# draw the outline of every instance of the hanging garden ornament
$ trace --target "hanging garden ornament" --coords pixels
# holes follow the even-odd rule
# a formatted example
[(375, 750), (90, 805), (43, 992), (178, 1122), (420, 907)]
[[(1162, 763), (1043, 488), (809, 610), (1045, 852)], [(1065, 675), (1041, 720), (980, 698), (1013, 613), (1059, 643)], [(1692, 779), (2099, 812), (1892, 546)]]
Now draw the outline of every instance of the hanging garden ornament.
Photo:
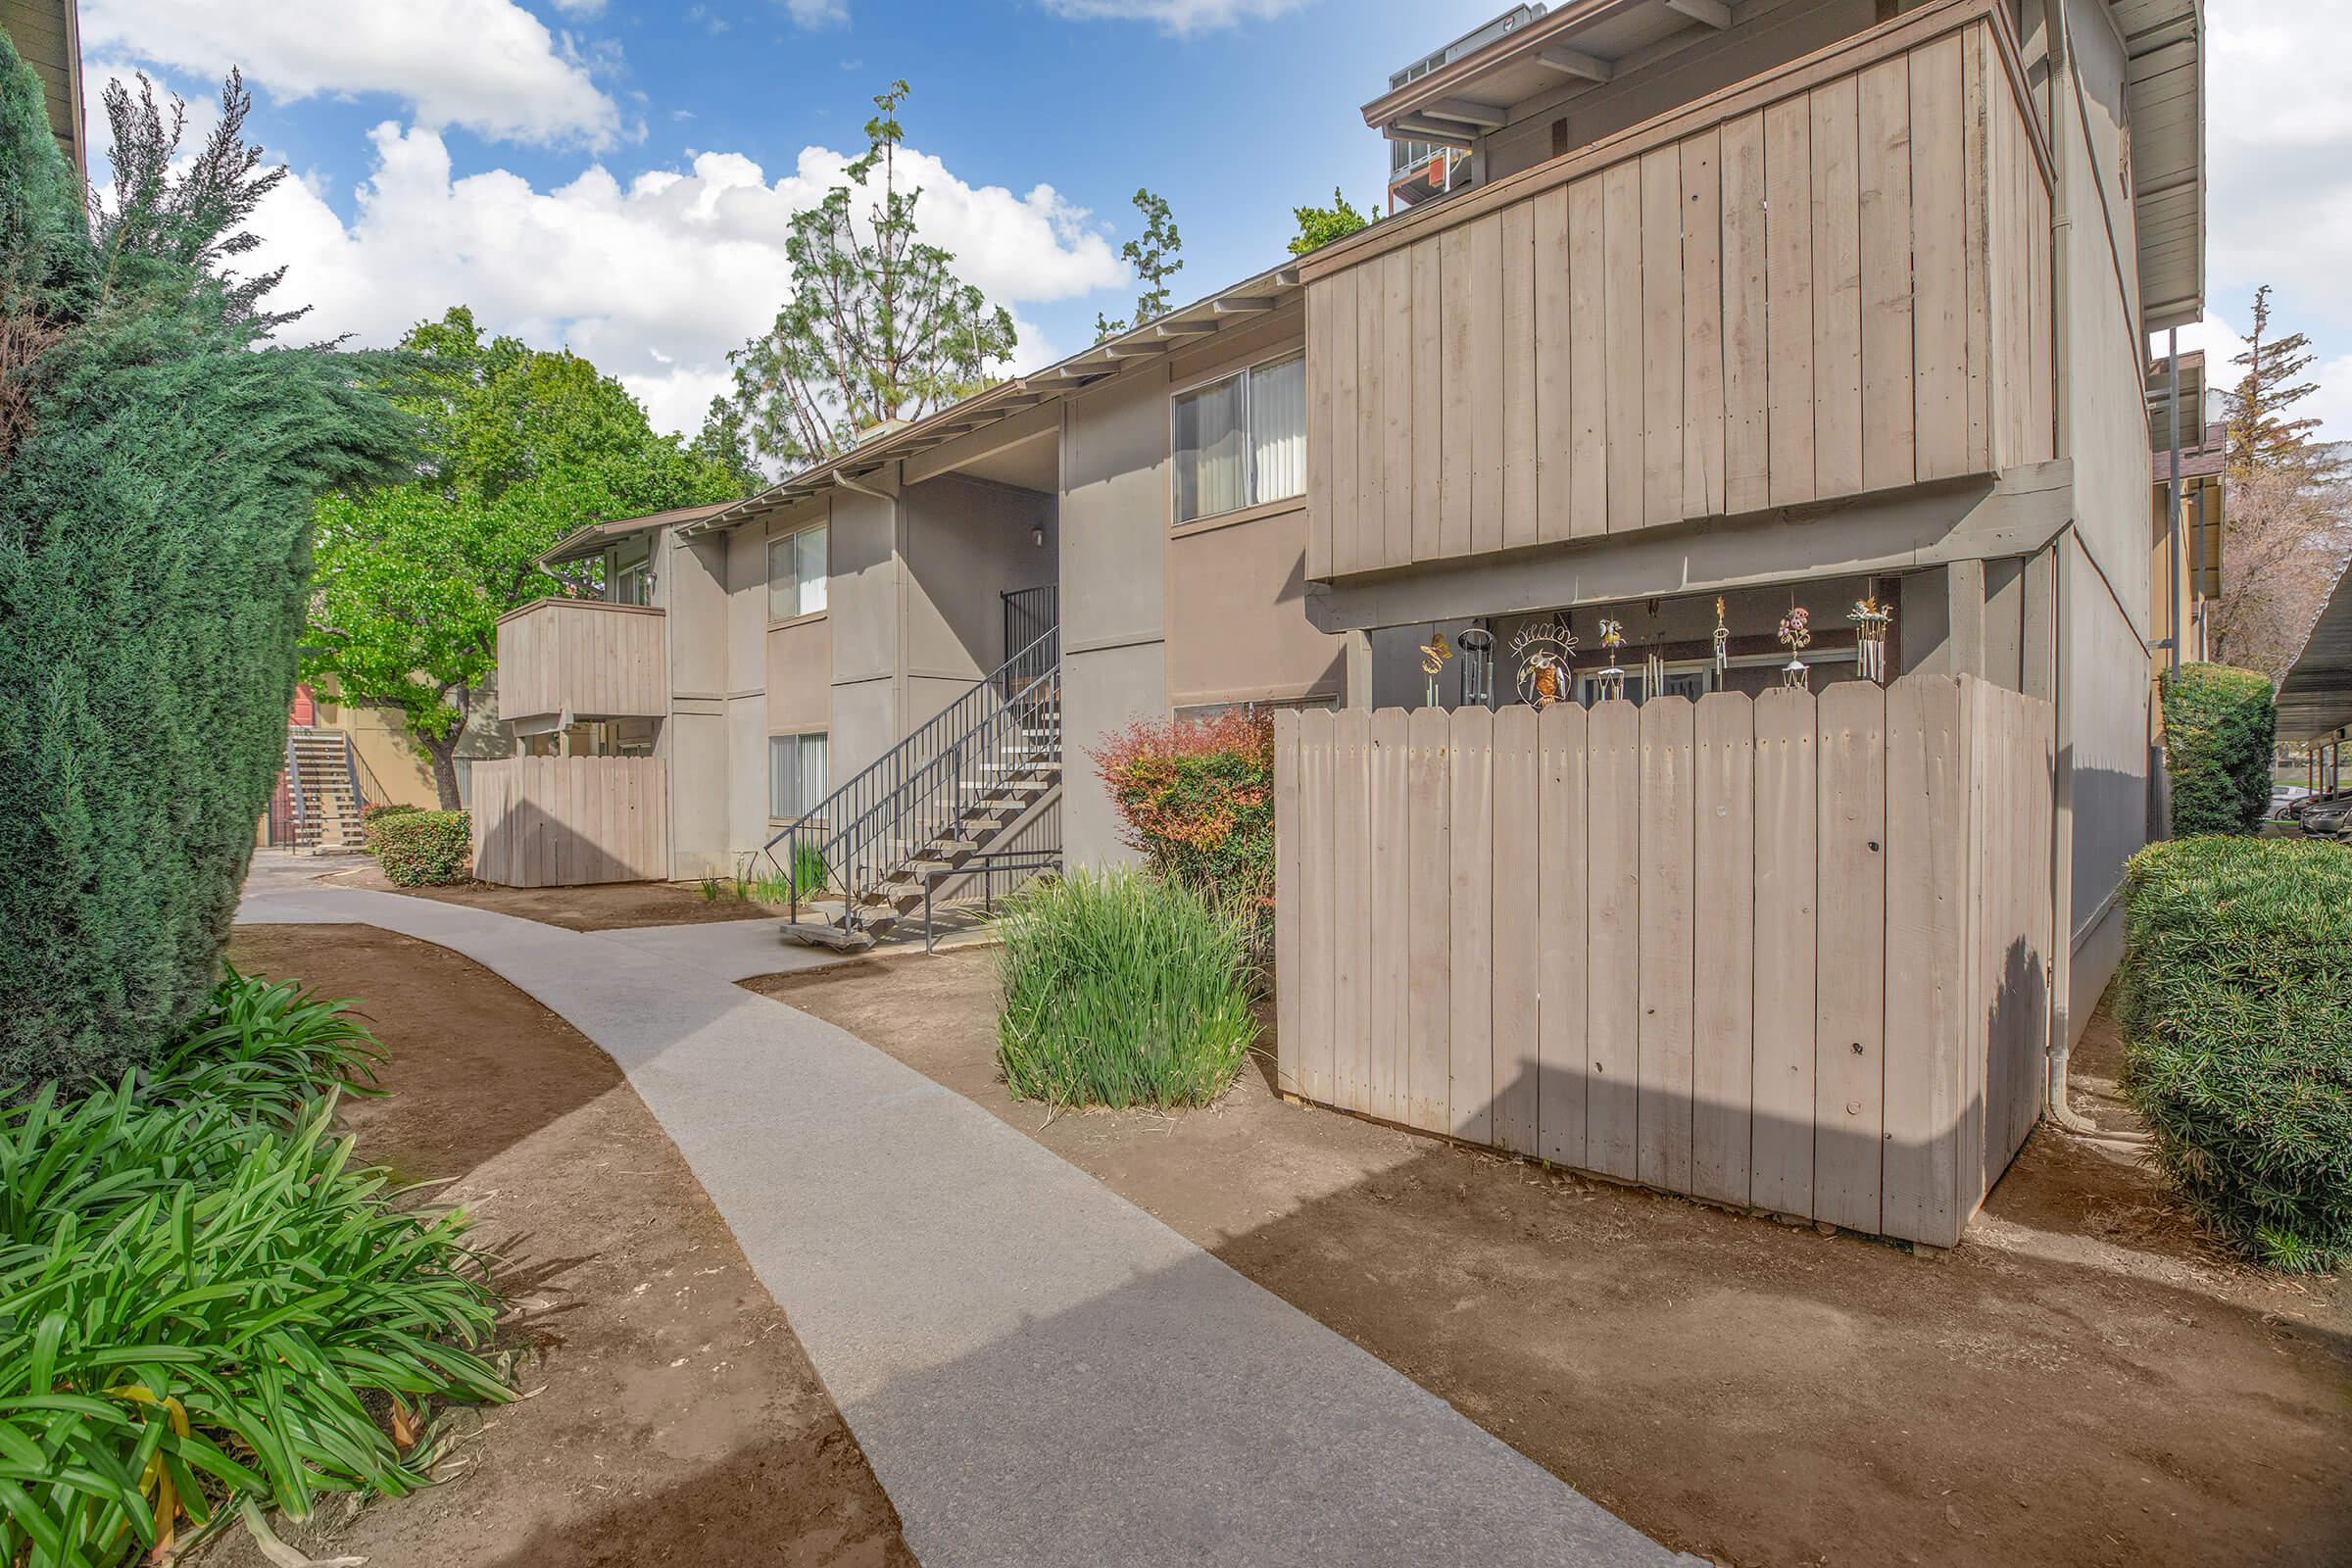
[(1875, 590), (1852, 607), (1848, 616), (1856, 628), (1859, 671), (1862, 677), (1881, 683), (1885, 683), (1886, 642), (1892, 616), (1890, 608), (1880, 604), (1876, 597)]
[(1599, 623), (1602, 647), (1608, 658), (1608, 665), (1596, 672), (1598, 694), (1602, 700), (1615, 700), (1624, 696), (1625, 671), (1618, 665), (1618, 652), (1623, 646), (1623, 627), (1620, 621), (1604, 618)]
[(1570, 692), (1573, 654), (1577, 646), (1576, 637), (1565, 621), (1536, 621), (1516, 633), (1509, 646), (1510, 656), (1518, 662), (1517, 689), (1522, 702), (1540, 710), (1565, 700)]
[(1494, 640), (1491, 632), (1480, 626), (1471, 626), (1457, 635), (1456, 645), (1462, 657), (1461, 691), (1461, 706), (1491, 708), (1493, 704), (1493, 652)]
[(1446, 662), (1453, 659), (1453, 649), (1441, 629), (1434, 634), (1432, 642), (1422, 646), (1422, 669), (1427, 677), (1424, 707), (1433, 708), (1439, 706), (1440, 695), (1438, 678)]
[(1645, 655), (1644, 671), (1644, 698), (1661, 695), (1664, 689), (1666, 666), (1662, 656), (1654, 648)]
[(1784, 687), (1794, 690), (1808, 689), (1808, 670), (1800, 652), (1812, 642), (1808, 611), (1802, 606), (1792, 606), (1779, 623), (1778, 641), (1791, 652), (1791, 660), (1783, 669)]
[(1713, 644), (1714, 668), (1718, 677), (1723, 676), (1729, 669), (1729, 647), (1731, 634), (1725, 616), (1725, 599), (1719, 595), (1716, 601), (1717, 621), (1712, 634)]

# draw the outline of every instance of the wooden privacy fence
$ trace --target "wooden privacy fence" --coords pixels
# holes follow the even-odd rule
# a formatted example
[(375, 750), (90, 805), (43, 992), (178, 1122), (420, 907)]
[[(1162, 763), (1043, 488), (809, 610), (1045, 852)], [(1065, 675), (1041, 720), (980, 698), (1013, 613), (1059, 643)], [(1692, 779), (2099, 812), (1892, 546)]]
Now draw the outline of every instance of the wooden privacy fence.
[(521, 887), (564, 886), (603, 882), (666, 879), (669, 867), (667, 762), (645, 757), (519, 757), (474, 763), (471, 772), (471, 842), (475, 877), (484, 881)]
[(1677, 1193), (1948, 1247), (2032, 1129), (2043, 1102), (2051, 941), (2052, 708), (1971, 678), (1916, 677), (1788, 692), (1532, 709), (1279, 713), (1276, 718), (1278, 1068), (1283, 1089), (1313, 1102)]

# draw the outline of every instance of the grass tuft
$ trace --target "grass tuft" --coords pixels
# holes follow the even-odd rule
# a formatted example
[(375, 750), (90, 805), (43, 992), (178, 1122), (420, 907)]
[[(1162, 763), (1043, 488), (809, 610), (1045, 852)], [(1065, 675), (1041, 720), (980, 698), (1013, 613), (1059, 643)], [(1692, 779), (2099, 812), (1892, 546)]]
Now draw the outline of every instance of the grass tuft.
[(1056, 1106), (1171, 1107), (1211, 1103), (1228, 1088), (1257, 1036), (1248, 957), (1250, 928), (1247, 915), (1168, 878), (1131, 868), (1035, 880), (1008, 899), (994, 924), (1003, 941), (998, 962), (1004, 1004), (999, 1023), (999, 1062), (1014, 1095)]

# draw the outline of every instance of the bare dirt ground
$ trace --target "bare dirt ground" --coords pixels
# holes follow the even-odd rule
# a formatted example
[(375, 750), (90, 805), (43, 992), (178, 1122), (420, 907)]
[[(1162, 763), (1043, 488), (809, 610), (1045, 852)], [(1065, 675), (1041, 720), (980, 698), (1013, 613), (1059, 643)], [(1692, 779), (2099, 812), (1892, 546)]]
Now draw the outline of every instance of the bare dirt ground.
[(318, 861), (328, 885), (392, 892), (506, 913), (576, 931), (593, 931), (656, 925), (784, 918), (785, 909), (728, 896), (707, 900), (699, 885), (653, 882), (543, 888), (515, 888), (476, 882), (447, 887), (403, 888), (394, 886), (370, 860), (364, 858), (339, 869), (326, 859)]
[[(447, 1483), (396, 1501), (370, 1503), (348, 1521), (331, 1502), (316, 1527), (287, 1537), (316, 1555), (354, 1554), (385, 1568), (407, 1565), (829, 1565), (887, 1568), (912, 1564), (894, 1510), (786, 1321), (672, 1144), (610, 1058), (552, 1013), (472, 961), (432, 945), (363, 926), (240, 927), (228, 956), (246, 971), (298, 977), (334, 997), (357, 997), (391, 1054), (383, 1098), (346, 1102), (362, 1156), (413, 1180), (457, 1177), (444, 1194), (475, 1215), (474, 1242), (499, 1256), (509, 1342), (529, 1347), (518, 1380), (531, 1396), (499, 1408), (445, 1412), (461, 1439)], [(223, 1539), (207, 1562), (266, 1568), (241, 1530)]]
[[(2352, 1294), (2341, 1281), (2292, 1283), (2244, 1269), (2213, 1250), (2146, 1169), (2047, 1128), (2036, 1134), (1960, 1248), (1936, 1259), (1549, 1171), (1277, 1099), (1255, 1069), (1214, 1109), (1181, 1116), (1047, 1113), (1009, 1099), (993, 1066), (995, 992), (989, 952), (965, 952), (753, 980), (752, 987), (843, 1025), (1028, 1133), (1259, 1283), (1371, 1350), (1587, 1494), (1670, 1544), (1730, 1564), (2341, 1564), (2352, 1559)], [(2102, 1019), (2081, 1066), (2090, 1097), (2114, 1071), (2113, 1025)]]

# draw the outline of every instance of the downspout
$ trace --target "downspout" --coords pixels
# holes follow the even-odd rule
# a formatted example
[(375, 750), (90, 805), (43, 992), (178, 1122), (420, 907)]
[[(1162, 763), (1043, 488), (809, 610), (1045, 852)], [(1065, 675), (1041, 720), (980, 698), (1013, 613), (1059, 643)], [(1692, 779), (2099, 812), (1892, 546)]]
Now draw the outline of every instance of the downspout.
[[(2057, 763), (2050, 873), (2053, 912), (2046, 1105), (2049, 1118), (2068, 1131), (2099, 1135), (2097, 1125), (2072, 1111), (2067, 1093), (2072, 1035), (2074, 774), (2070, 683), (2073, 669), (2069, 585), (2075, 541), (2070, 527), (2055, 542), (2052, 567), (2054, 755)], [(2065, 0), (2043, 0), (2046, 27), (2048, 126), (2055, 179), (2052, 218), (2053, 366), (2056, 375), (2054, 452), (2060, 459), (2072, 458), (2071, 237), (2074, 194), (2067, 129), (2071, 122), (2072, 50)]]

